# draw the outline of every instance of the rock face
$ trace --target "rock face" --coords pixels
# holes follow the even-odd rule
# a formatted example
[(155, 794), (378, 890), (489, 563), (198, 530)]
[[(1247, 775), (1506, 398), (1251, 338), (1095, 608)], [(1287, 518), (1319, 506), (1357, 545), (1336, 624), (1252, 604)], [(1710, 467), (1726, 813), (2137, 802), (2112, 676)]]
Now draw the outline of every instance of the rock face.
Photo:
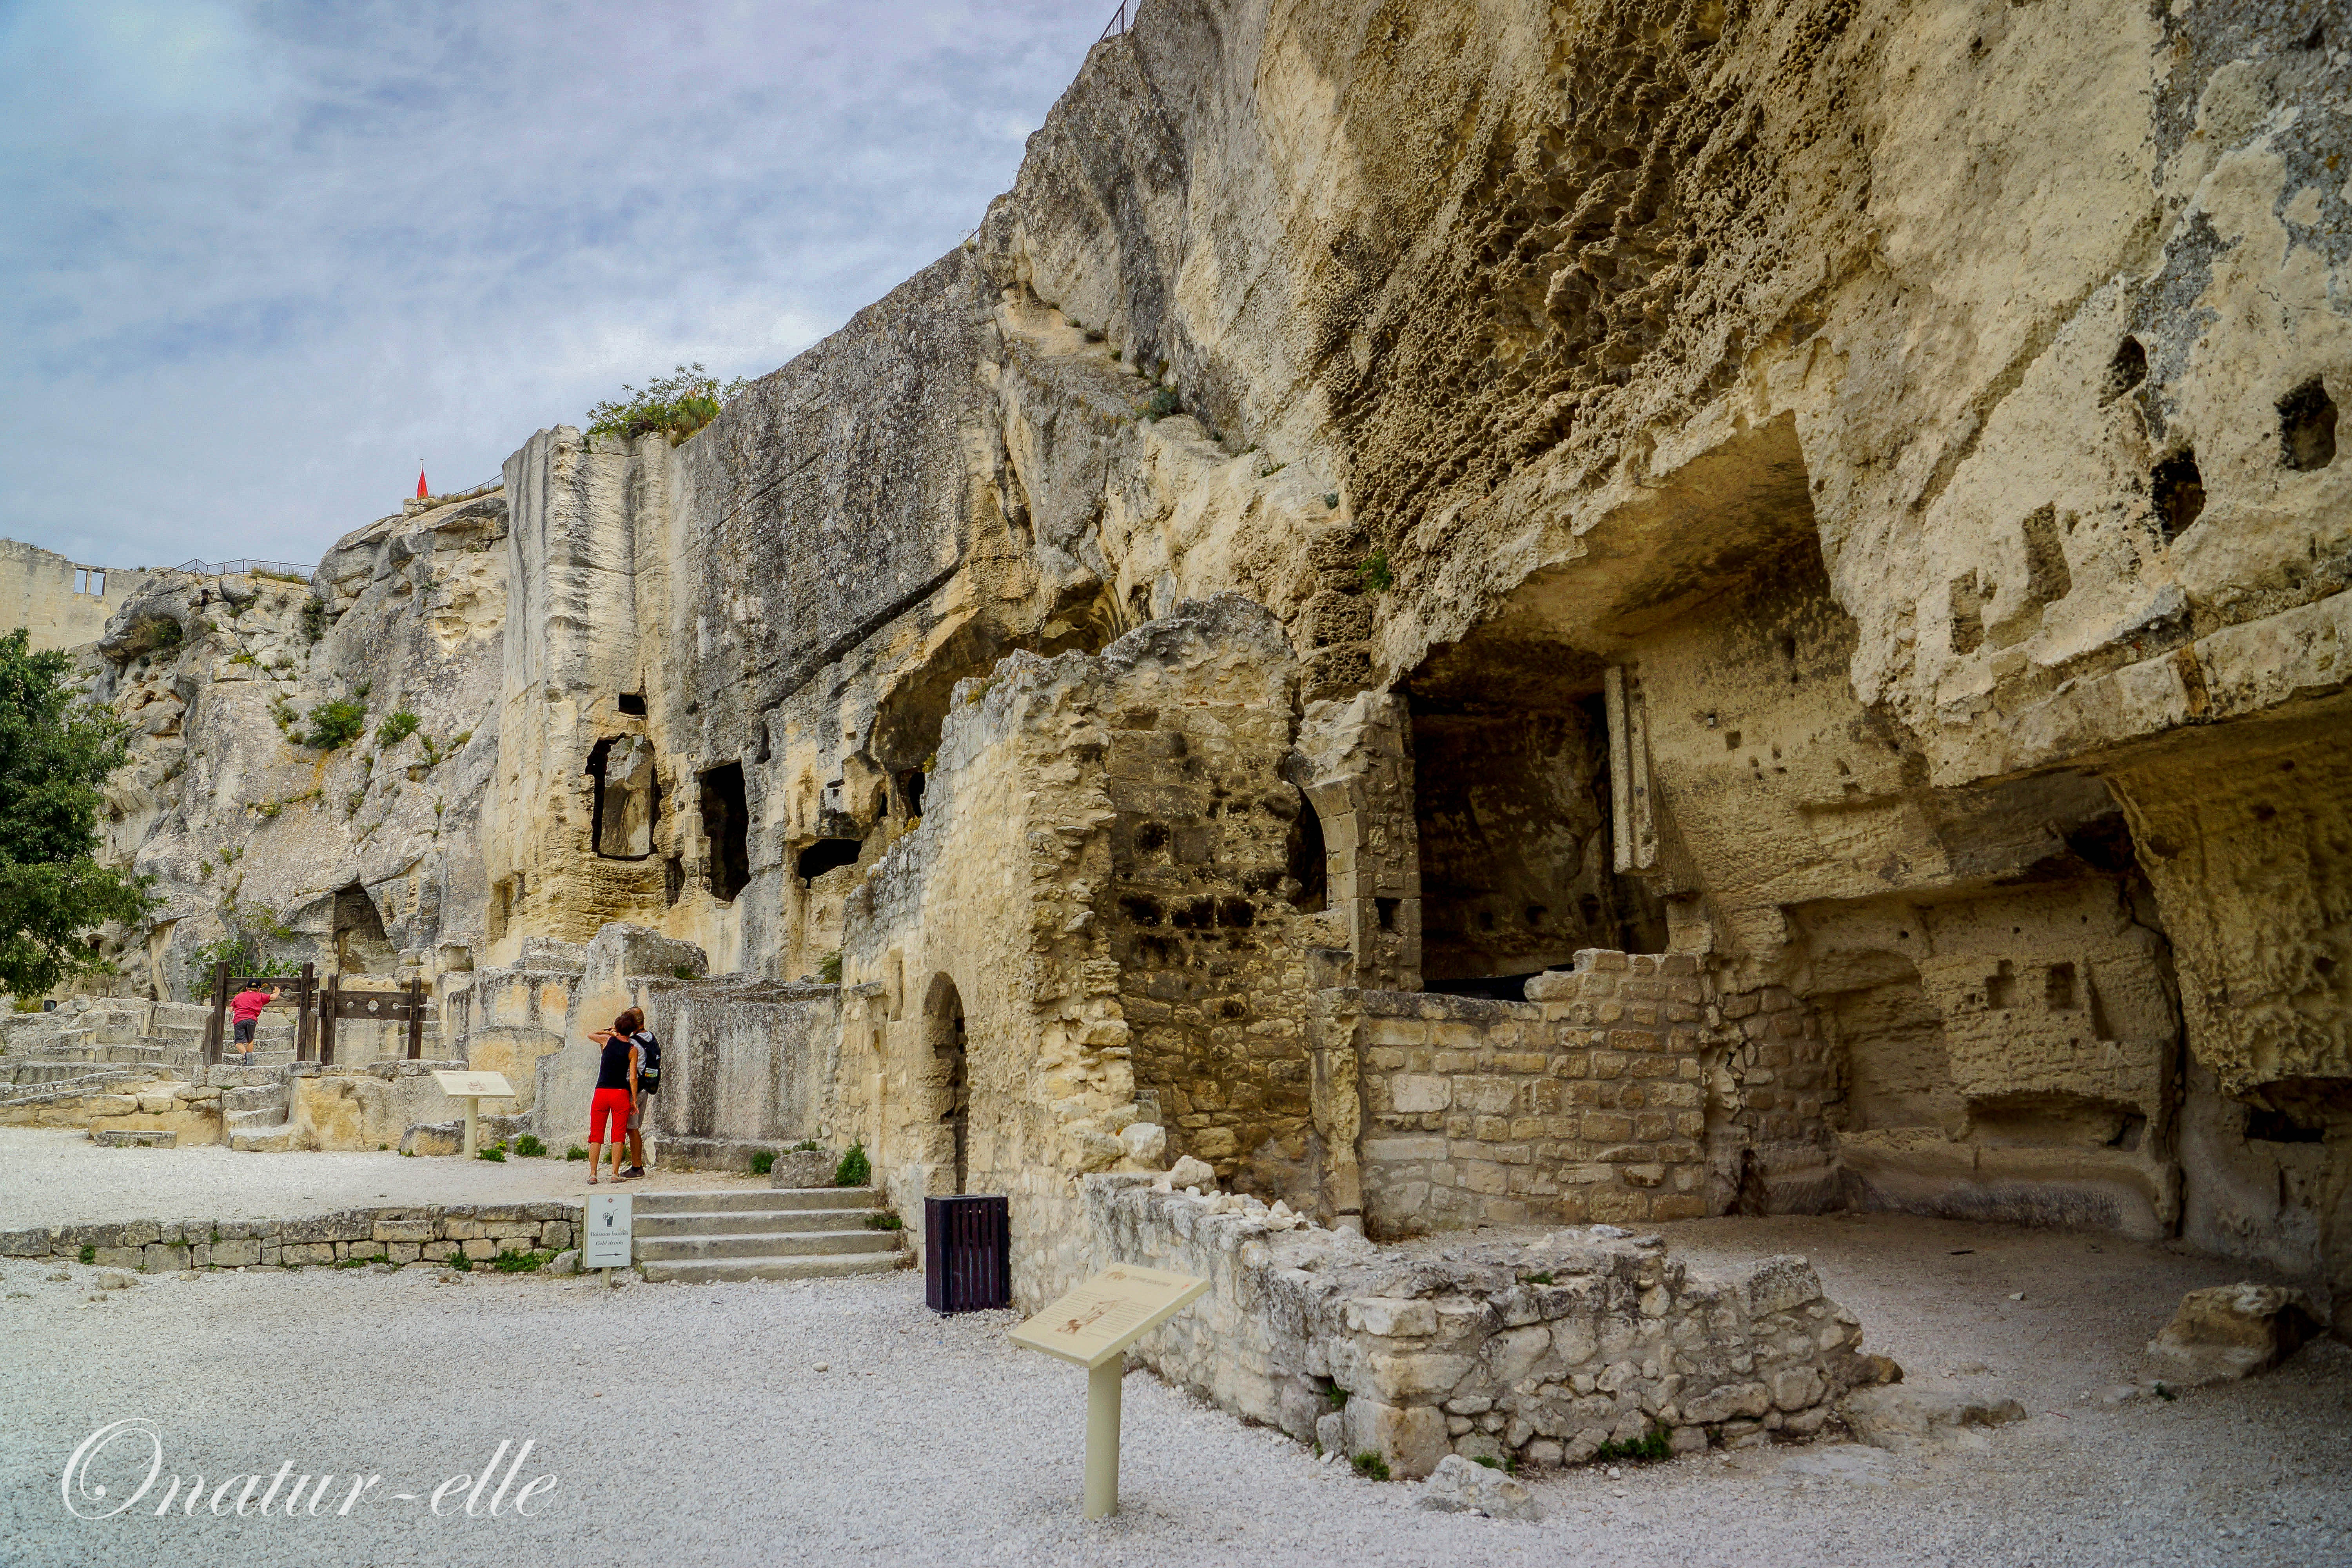
[[(387, 518), (341, 542), (310, 588), (267, 580), (162, 576), (109, 624), (92, 689), (143, 731), (114, 790), (116, 852), (157, 874), (171, 909), (152, 931), (110, 933), (137, 987), (180, 994), (197, 944), (244, 932), (369, 973), (438, 973), (452, 1001), (502, 996), (499, 1044), (517, 1070), (556, 1058), (609, 1003), (677, 996), (678, 1019), (772, 1014), (775, 1062), (716, 1045), (709, 1093), (663, 1114), (761, 1121), (760, 1137), (863, 1141), (901, 1210), (928, 1191), (1014, 1194), (1025, 1300), (1079, 1260), (1075, 1179), (1128, 1157), (1120, 1134), (1140, 1121), (1225, 1183), (1380, 1228), (1455, 1223), (1494, 1201), (1565, 1215), (1571, 1185), (1717, 1213), (1854, 1205), (2179, 1234), (2329, 1281), (2327, 1312), (2352, 1328), (2352, 764), (2343, 745), (2352, 463), (2337, 458), (2336, 395), (2352, 384), (2343, 44), (2293, 6), (1156, 5), (1097, 47), (1032, 143), (1016, 184), (961, 247), (757, 384), (679, 447), (538, 432), (490, 492)], [(1509, 1004), (1517, 1046), (1474, 1017), (1380, 1003), (1426, 1037), (1339, 1049), (1318, 1036), (1317, 1000), (1439, 990)], [(1697, 973), (1633, 975), (1589, 1020), (1529, 992), (1581, 952), (1686, 958)], [(708, 962), (551, 965), (530, 943), (585, 944), (614, 921), (688, 943)], [(271, 711), (367, 704), (368, 738), (336, 749), (295, 744)], [(706, 984), (799, 984), (828, 1001), (732, 993), (709, 1015), (685, 1005)], [(540, 1087), (568, 1118), (576, 1073)], [(1658, 1036), (1642, 1053), (1610, 1048), (1609, 1031)]]
[(2271, 1369), (2300, 1347), (2320, 1324), (2309, 1300), (2301, 1290), (2244, 1283), (2187, 1292), (2173, 1321), (2147, 1346), (2148, 1363), (2156, 1376), (2188, 1386), (2236, 1380)]

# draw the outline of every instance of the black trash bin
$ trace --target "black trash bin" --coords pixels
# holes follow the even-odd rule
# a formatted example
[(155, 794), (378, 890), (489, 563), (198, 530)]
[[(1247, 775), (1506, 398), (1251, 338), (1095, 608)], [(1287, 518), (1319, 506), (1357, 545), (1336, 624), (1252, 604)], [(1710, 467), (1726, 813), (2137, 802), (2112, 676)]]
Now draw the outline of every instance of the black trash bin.
[(925, 1198), (925, 1263), (927, 1304), (942, 1314), (1010, 1306), (1009, 1198), (1003, 1195), (961, 1195)]

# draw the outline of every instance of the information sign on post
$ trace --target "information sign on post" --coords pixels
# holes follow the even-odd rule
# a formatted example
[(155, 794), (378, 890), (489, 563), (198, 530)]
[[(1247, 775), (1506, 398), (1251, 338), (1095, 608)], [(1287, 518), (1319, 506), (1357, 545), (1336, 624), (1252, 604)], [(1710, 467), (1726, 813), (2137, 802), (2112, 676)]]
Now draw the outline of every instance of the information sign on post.
[(1131, 1264), (1120, 1264), (1092, 1277), (1011, 1331), (1012, 1342), (1087, 1367), (1089, 1375), (1083, 1512), (1087, 1519), (1104, 1518), (1116, 1511), (1122, 1377), (1125, 1352), (1144, 1334), (1160, 1327), (1210, 1289), (1207, 1280)]
[(467, 1106), (462, 1152), (465, 1158), (471, 1158), (477, 1153), (478, 1101), (483, 1098), (516, 1098), (508, 1081), (499, 1072), (436, 1069), (432, 1074), (442, 1091), (450, 1098), (465, 1100)]
[(631, 1265), (632, 1199), (630, 1194), (590, 1194), (586, 1197), (581, 1265), (582, 1268), (625, 1268)]

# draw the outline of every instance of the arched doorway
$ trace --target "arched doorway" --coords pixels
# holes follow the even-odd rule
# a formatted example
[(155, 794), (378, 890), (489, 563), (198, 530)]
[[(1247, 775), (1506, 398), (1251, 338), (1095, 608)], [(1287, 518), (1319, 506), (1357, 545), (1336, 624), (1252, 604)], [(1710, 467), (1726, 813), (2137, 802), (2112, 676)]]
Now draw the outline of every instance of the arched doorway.
[(942, 1174), (952, 1174), (951, 1194), (969, 1191), (969, 1090), (965, 1018), (959, 991), (950, 978), (941, 973), (931, 984), (925, 1006), (925, 1029), (938, 1121), (929, 1159)]

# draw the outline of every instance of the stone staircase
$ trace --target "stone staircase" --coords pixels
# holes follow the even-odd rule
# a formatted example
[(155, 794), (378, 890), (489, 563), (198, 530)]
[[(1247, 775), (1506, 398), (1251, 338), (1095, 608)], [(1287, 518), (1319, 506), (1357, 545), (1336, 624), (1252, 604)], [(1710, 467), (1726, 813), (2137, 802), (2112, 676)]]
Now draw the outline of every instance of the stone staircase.
[(224, 1136), (233, 1152), (284, 1152), (291, 1148), (290, 1098), (288, 1083), (282, 1076), (268, 1083), (225, 1089), (221, 1097)]
[(709, 1282), (835, 1277), (894, 1270), (903, 1264), (902, 1231), (869, 1229), (867, 1217), (883, 1212), (872, 1188), (826, 1188), (715, 1192), (638, 1193), (632, 1205), (635, 1258), (647, 1281)]

